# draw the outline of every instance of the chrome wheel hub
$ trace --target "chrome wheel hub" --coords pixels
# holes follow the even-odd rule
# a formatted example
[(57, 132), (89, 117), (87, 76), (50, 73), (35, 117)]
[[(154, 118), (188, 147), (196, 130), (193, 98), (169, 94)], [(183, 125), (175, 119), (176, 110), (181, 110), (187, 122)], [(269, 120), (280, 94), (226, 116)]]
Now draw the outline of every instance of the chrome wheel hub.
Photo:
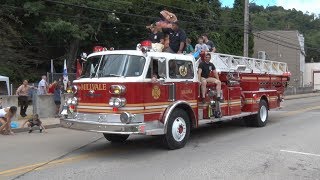
[(267, 108), (264, 106), (263, 105), (260, 109), (260, 118), (262, 122), (265, 122), (267, 118)]
[(184, 119), (180, 117), (179, 117), (175, 119), (172, 126), (172, 133), (174, 140), (179, 142), (183, 140), (185, 138), (186, 134), (186, 124)]

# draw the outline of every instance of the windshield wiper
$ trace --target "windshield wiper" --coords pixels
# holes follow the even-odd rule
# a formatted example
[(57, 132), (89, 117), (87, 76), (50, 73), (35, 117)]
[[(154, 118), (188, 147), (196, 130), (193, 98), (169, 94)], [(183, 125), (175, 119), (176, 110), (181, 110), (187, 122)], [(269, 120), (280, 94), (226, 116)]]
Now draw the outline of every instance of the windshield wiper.
[(109, 74), (105, 76), (114, 77), (121, 77), (121, 75), (113, 74)]

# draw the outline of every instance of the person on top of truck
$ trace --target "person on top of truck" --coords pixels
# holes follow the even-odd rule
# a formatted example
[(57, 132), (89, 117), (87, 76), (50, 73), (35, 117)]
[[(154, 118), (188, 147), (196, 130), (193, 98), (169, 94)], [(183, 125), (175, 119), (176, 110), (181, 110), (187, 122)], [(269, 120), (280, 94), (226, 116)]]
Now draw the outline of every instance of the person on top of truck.
[(172, 28), (163, 28), (162, 30), (164, 34), (168, 34), (169, 36), (169, 47), (166, 51), (170, 53), (175, 53), (182, 54), (185, 48), (186, 40), (186, 34), (184, 30), (179, 27), (179, 24), (177, 20), (176, 22), (172, 22)]
[(198, 44), (196, 44), (195, 48), (195, 52), (200, 51), (200, 52), (203, 51), (208, 52), (209, 50), (208, 46), (204, 43), (204, 40), (202, 36), (199, 36), (198, 39)]
[[(204, 104), (205, 102), (206, 93), (207, 89), (206, 87), (207, 83), (214, 83), (216, 84), (217, 96), (217, 100), (220, 101), (221, 93), (221, 82), (219, 79), (219, 77), (215, 67), (213, 63), (210, 62), (211, 56), (211, 54), (210, 53), (206, 53), (205, 58), (205, 60), (200, 63), (198, 67), (198, 75), (199, 81), (201, 84), (202, 103)], [(211, 72), (213, 72), (215, 78), (211, 77), (209, 77)]]
[(151, 31), (148, 39), (153, 43), (159, 43), (164, 44), (164, 33), (160, 31), (158, 27), (153, 24), (152, 24), (149, 26), (146, 27), (150, 29), (150, 31)]

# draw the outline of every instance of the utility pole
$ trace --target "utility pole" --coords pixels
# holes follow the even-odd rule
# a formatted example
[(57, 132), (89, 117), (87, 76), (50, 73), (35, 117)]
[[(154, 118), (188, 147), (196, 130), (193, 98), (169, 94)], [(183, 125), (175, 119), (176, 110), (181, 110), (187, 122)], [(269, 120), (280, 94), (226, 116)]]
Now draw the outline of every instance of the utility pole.
[(244, 10), (244, 44), (243, 55), (244, 57), (248, 57), (248, 49), (249, 33), (248, 35), (249, 31), (249, 4), (249, 0), (244, 0), (245, 2), (244, 7), (245, 5)]

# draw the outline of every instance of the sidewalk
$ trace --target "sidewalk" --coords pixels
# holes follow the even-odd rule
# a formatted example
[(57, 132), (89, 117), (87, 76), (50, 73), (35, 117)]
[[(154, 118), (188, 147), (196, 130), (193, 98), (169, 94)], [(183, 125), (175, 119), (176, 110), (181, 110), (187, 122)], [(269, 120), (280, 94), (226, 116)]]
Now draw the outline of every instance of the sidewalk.
[(320, 93), (306, 93), (308, 94), (303, 94), (289, 95), (285, 96), (284, 99), (287, 100), (295, 99), (306, 98), (311, 97), (320, 96)]
[[(42, 118), (41, 120), (45, 127), (47, 129), (60, 127), (60, 122), (59, 118)], [(320, 93), (307, 93), (309, 94), (305, 94), (289, 95), (284, 97), (285, 100), (287, 100), (303, 98), (311, 97), (320, 96)], [(18, 122), (18, 124), (19, 128), (11, 129), (16, 133), (29, 131), (28, 127), (20, 128), (21, 126), (25, 121), (26, 120), (31, 118), (31, 116), (28, 116), (24, 118), (19, 117), (17, 121), (14, 122)], [(36, 130), (39, 128), (37, 127), (32, 128), (35, 130)]]

